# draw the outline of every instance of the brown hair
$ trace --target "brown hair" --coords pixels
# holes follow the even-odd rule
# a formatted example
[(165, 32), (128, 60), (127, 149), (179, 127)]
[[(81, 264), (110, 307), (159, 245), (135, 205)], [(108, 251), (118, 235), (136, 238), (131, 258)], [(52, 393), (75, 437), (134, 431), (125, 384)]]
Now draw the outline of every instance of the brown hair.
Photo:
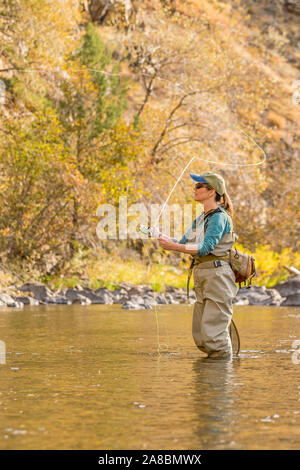
[(215, 201), (218, 202), (223, 201), (219, 204), (230, 214), (231, 218), (233, 218), (234, 211), (232, 202), (227, 192), (225, 192), (222, 196), (217, 193), (216, 194)]

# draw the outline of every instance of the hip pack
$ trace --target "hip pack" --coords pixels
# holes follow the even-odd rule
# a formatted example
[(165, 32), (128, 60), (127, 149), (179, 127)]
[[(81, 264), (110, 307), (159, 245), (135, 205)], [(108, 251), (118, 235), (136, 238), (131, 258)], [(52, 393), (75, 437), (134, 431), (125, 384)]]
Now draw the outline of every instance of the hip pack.
[[(232, 248), (229, 253), (229, 262), (233, 271), (235, 275), (235, 282), (238, 283), (240, 288), (242, 283), (250, 289), (252, 278), (256, 275), (255, 260), (252, 256), (242, 252), (234, 248)], [(233, 229), (228, 214), (226, 210), (221, 212), (224, 212), (228, 219), (231, 228)]]
[(238, 283), (240, 288), (242, 283), (250, 289), (252, 278), (256, 275), (255, 260), (252, 256), (241, 252), (235, 249), (231, 249), (229, 255), (229, 261), (232, 269), (233, 269), (235, 276), (235, 282)]

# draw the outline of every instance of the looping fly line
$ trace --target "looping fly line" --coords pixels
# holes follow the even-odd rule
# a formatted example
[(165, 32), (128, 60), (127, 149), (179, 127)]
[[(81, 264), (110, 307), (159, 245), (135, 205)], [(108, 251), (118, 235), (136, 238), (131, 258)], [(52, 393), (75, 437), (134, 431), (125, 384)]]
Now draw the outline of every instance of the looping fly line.
[(250, 136), (243, 131), (244, 130), (239, 129), (240, 131), (253, 141), (256, 146), (262, 151), (263, 155), (263, 160), (259, 162), (251, 163), (247, 164), (233, 163), (226, 163), (218, 161), (214, 161), (195, 156), (191, 158), (187, 165), (185, 166), (170, 192), (162, 207), (161, 211), (159, 212), (158, 216), (155, 221), (153, 227), (158, 229), (159, 225), (159, 220), (173, 192), (187, 169), (194, 160), (204, 161), (204, 162), (217, 164), (218, 165), (223, 165), (235, 167), (246, 167), (257, 166), (263, 164), (266, 160), (266, 153), (256, 141)]

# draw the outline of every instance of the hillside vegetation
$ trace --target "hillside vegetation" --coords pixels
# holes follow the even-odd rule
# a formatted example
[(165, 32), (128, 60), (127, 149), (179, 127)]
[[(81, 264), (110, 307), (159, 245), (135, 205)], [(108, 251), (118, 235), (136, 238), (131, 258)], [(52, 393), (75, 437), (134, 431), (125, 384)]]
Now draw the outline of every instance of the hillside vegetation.
[[(299, 195), (300, 115), (299, 66), (300, 52), (299, 11), (295, 2), (233, 0), (228, 2), (191, 0), (92, 0), (88, 1), (66, 0), (0, 0), (0, 253), (3, 284), (33, 278), (56, 282), (58, 278), (69, 279), (69, 283), (92, 280), (100, 285), (110, 281), (117, 282), (116, 267), (130, 261), (133, 267), (140, 263), (145, 270), (139, 281), (161, 282), (159, 275), (151, 277), (153, 270), (165, 263), (184, 267), (190, 258), (164, 252), (153, 242), (137, 240), (99, 240), (96, 235), (97, 209), (101, 204), (118, 205), (120, 196), (127, 196), (127, 203), (163, 204), (181, 171), (193, 157), (199, 157), (188, 168), (196, 173), (213, 169), (223, 175), (235, 209), (234, 222), (241, 249), (252, 250), (258, 261), (258, 282), (272, 284), (288, 275), (282, 266), (291, 264), (300, 269), (299, 242)], [(170, 198), (170, 204), (193, 202), (192, 187), (188, 170)], [(135, 281), (128, 269), (118, 275), (121, 280)], [(267, 158), (263, 165), (245, 166), (263, 161), (263, 154), (253, 141), (265, 150)]]

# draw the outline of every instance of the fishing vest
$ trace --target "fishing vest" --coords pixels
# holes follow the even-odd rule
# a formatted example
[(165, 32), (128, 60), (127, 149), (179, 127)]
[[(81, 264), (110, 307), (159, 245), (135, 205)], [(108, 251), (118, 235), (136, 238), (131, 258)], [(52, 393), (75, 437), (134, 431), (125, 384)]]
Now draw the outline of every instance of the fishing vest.
[[(189, 285), (194, 266), (200, 263), (217, 260), (222, 260), (230, 262), (229, 255), (230, 251), (238, 238), (234, 231), (232, 222), (231, 217), (228, 216), (228, 220), (230, 224), (230, 231), (225, 234), (216, 246), (209, 254), (204, 256), (198, 255), (194, 255), (189, 268), (187, 284), (187, 297), (189, 300)], [(219, 208), (210, 210), (204, 217), (204, 234), (207, 227), (209, 217), (218, 212), (225, 212), (225, 208), (224, 210)], [(188, 238), (188, 243), (196, 243), (196, 235), (192, 234), (194, 235)]]
[[(234, 245), (238, 238), (234, 231), (232, 222), (231, 217), (226, 214), (230, 225), (230, 232), (226, 233), (215, 247), (210, 253), (209, 255), (204, 256), (198, 255), (194, 255), (198, 262), (202, 260), (208, 261), (207, 256), (215, 255), (209, 259), (216, 259), (213, 257), (222, 257), (228, 255), (233, 245)], [(207, 212), (204, 217), (204, 234), (207, 228), (209, 218), (216, 212), (221, 212), (225, 213), (225, 209), (217, 208), (218, 209), (213, 209)], [(195, 233), (191, 233), (186, 242), (190, 244), (197, 243), (197, 237)]]

